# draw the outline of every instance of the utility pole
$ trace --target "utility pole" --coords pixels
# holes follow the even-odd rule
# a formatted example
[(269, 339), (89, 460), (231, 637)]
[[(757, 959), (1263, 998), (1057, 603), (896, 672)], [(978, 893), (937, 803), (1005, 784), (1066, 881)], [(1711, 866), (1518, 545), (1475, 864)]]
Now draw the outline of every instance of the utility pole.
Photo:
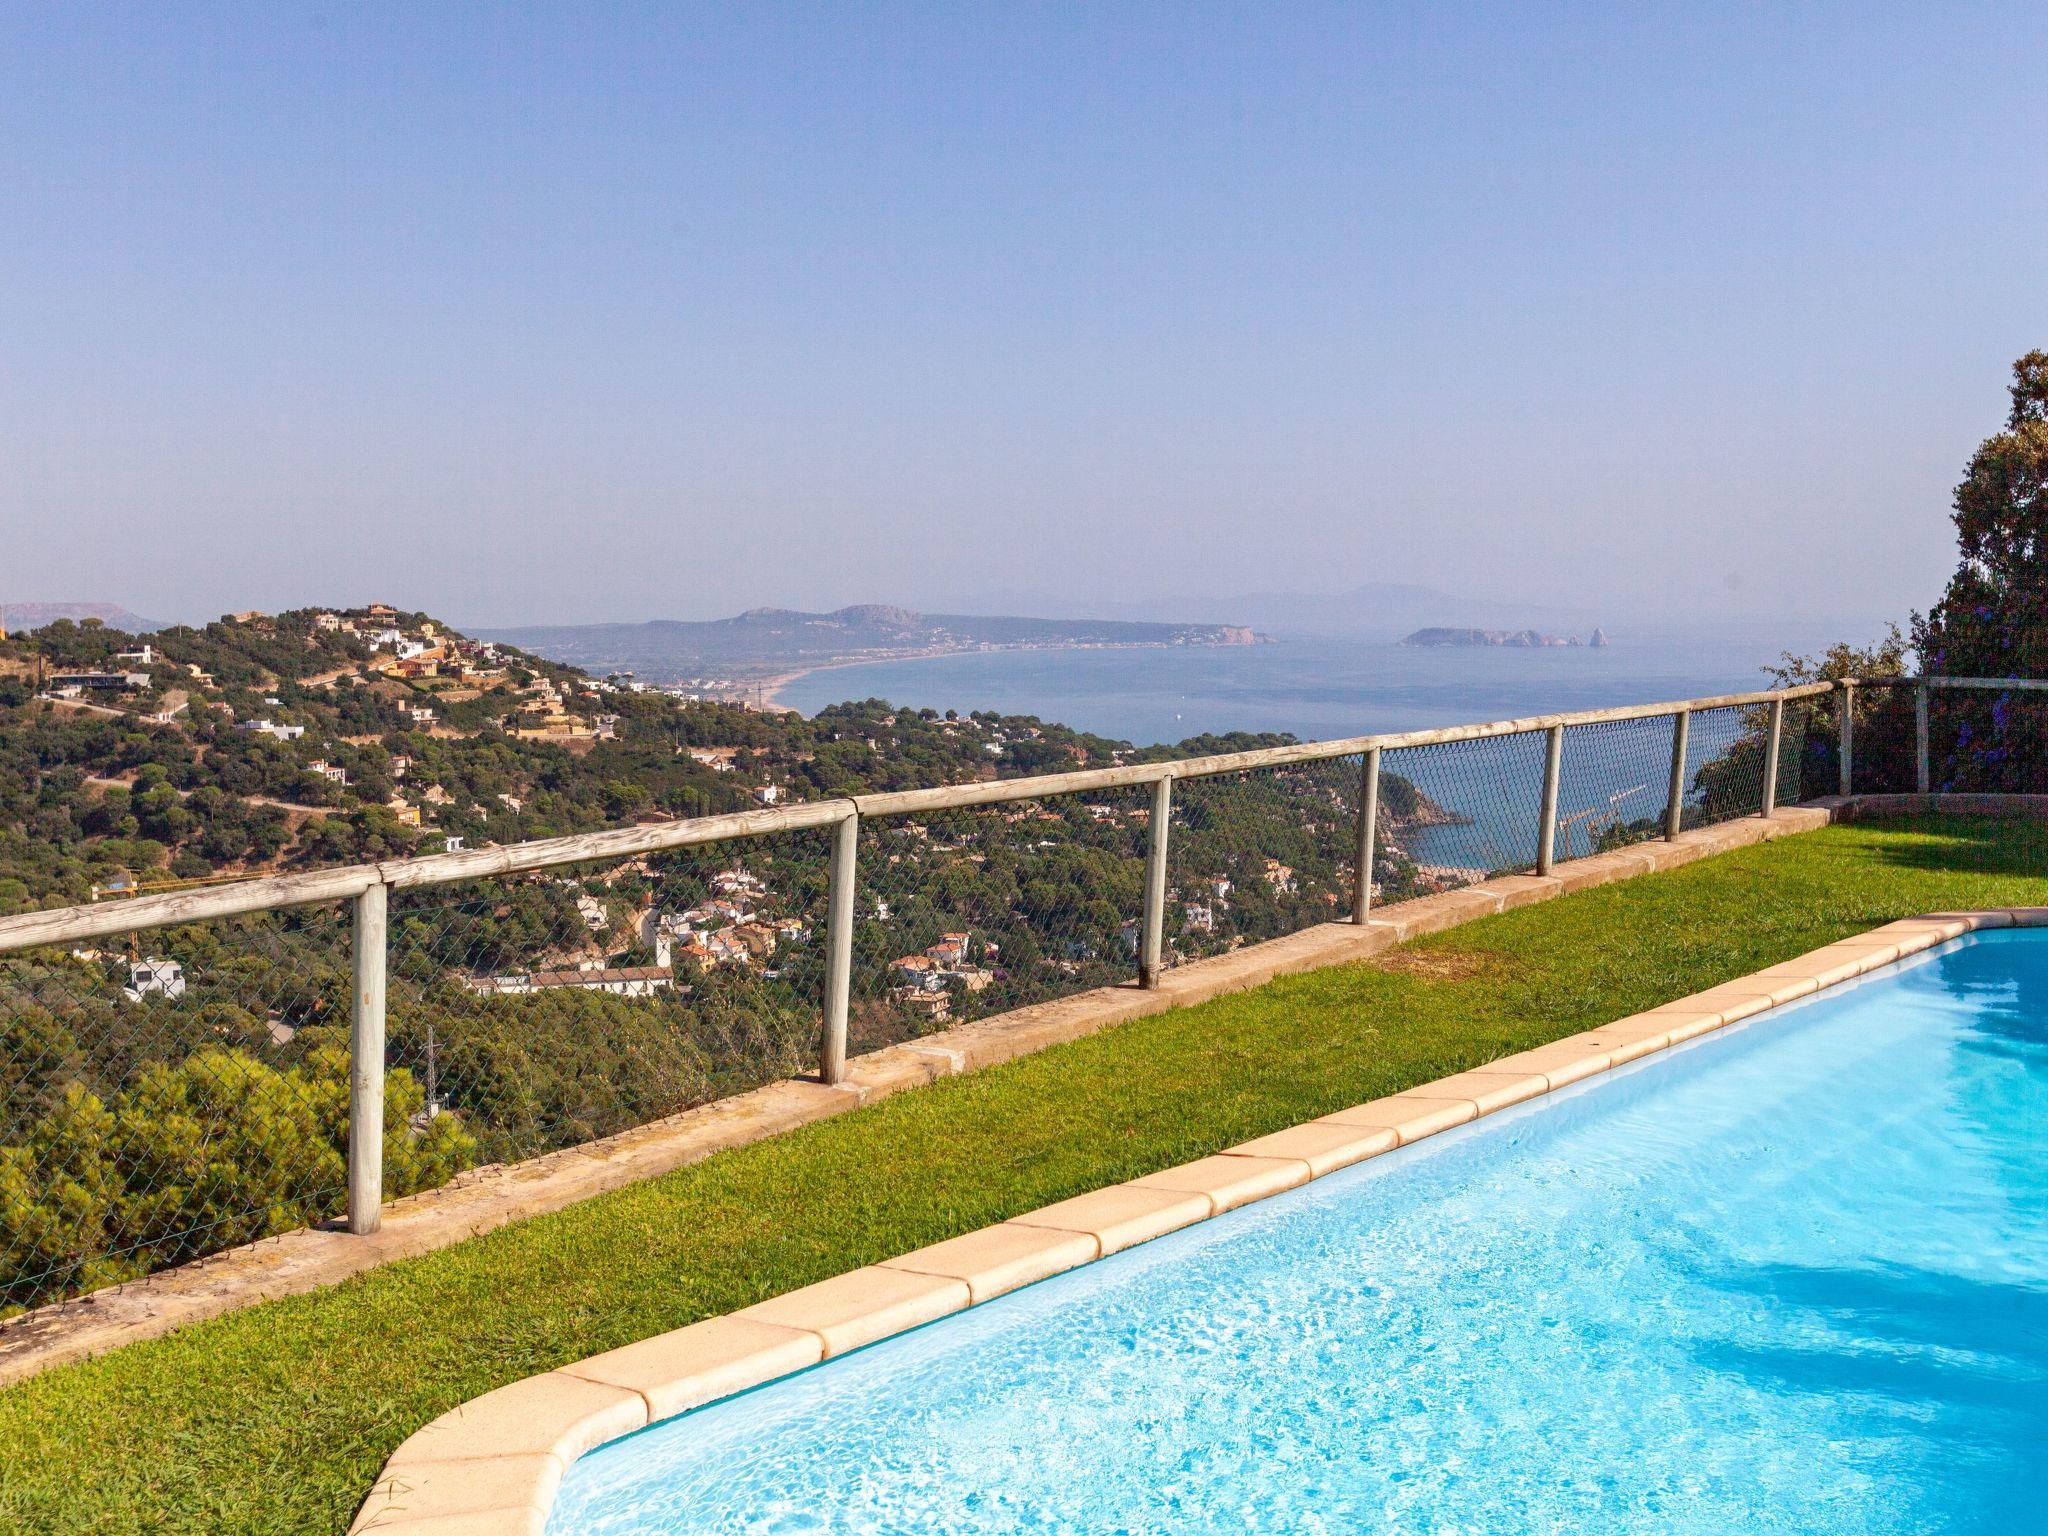
[(425, 1065), (425, 1112), (430, 1121), (439, 1115), (437, 1063), (437, 1048), (434, 1026), (430, 1019), (427, 1026)]

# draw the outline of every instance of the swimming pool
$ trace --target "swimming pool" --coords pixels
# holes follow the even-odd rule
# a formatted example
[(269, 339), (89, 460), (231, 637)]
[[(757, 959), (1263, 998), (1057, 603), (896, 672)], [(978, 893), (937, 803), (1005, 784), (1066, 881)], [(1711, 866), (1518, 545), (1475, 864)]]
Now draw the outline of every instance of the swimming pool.
[(1602, 1078), (1383, 1157), (618, 1440), (573, 1464), (547, 1523), (551, 1536), (748, 1532), (1297, 1532), (1636, 1531), (1661, 1533), (2010, 1531), (2033, 1528), (2037, 1461), (2048, 1430), (2048, 932), (1984, 933)]

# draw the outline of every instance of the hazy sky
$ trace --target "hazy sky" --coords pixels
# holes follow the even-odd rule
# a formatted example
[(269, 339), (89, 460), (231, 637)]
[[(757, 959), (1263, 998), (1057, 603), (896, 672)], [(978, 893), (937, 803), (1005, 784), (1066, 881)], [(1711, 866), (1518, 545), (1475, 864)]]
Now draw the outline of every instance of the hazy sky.
[(2001, 418), (2010, 359), (2048, 340), (2048, 182), (2038, 163), (2048, 97), (2048, 21), (2039, 7), (1839, 7), (898, 6), (0, 5), (0, 600), (108, 599), (158, 617), (380, 598), (475, 623), (719, 615), (752, 604), (925, 603), (1002, 588), (1102, 601), (1402, 581), (1639, 611), (1888, 613), (1930, 600), (1952, 565), (1947, 496), (1969, 451)]

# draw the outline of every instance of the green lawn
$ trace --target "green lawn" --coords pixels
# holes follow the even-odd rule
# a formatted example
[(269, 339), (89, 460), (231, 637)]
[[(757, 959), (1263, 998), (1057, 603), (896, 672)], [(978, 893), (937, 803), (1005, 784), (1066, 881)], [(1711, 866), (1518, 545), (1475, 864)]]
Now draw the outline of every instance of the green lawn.
[(1472, 924), (1376, 963), (1293, 978), (1245, 995), (1146, 1020), (974, 1076), (946, 1082), (321, 1292), (269, 1304), (0, 1390), (0, 1528), (10, 1532), (339, 1533), (390, 1451), (420, 1423), (488, 1388), (1075, 1194), (1640, 1010), (1898, 916), (1947, 907), (2048, 904), (2048, 827), (1967, 819), (1932, 819), (1809, 834)]

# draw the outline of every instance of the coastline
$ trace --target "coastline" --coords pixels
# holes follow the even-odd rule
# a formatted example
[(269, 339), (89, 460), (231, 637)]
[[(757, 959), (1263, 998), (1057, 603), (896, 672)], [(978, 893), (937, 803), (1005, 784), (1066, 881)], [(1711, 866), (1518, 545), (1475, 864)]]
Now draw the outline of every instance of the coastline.
[[(1703, 642), (1687, 634), (1613, 648), (1405, 648), (1378, 637), (1307, 633), (1259, 647), (1147, 647), (1139, 655), (1110, 650), (1061, 656), (950, 650), (944, 662), (846, 654), (764, 659), (751, 682), (726, 675), (725, 699), (771, 700), (808, 716), (843, 699), (881, 695), (897, 705), (1036, 716), (1088, 732), (1147, 745), (1176, 743), (1196, 734), (1287, 731), (1304, 740), (1328, 739), (1373, 730), (1421, 729), (1467, 719), (1508, 719), (1559, 707), (1592, 708), (1738, 691), (1776, 651), (1760, 642)], [(880, 669), (865, 677), (807, 679), (811, 671), (872, 663)]]
[(1095, 644), (1031, 644), (924, 647), (829, 660), (776, 673), (747, 685), (746, 695), (753, 708), (780, 713), (802, 713), (779, 698), (783, 688), (815, 673), (903, 661), (938, 659), (946, 656), (1087, 651), (1166, 650), (1221, 650), (1246, 648), (1223, 645), (1189, 646), (1155, 642), (1107, 642)]

